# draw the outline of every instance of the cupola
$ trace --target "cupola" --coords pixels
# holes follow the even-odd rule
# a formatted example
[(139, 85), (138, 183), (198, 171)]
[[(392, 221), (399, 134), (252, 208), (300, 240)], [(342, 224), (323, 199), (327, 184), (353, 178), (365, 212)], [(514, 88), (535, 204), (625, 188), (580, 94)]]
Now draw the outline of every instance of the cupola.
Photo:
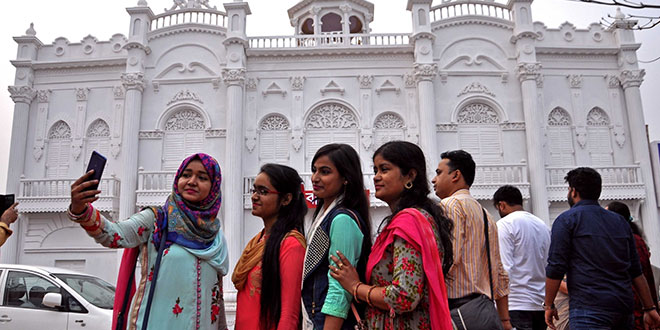
[(330, 34), (361, 34), (370, 32), (369, 25), (373, 20), (374, 5), (368, 1), (358, 0), (303, 0), (298, 3), (289, 9), (288, 12), (291, 24), (295, 29), (295, 35)]

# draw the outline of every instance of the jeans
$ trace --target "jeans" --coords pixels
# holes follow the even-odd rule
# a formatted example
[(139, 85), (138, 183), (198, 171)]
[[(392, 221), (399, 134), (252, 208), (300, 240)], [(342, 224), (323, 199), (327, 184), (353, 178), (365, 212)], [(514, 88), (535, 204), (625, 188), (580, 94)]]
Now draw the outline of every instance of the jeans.
[(520, 330), (545, 330), (547, 326), (545, 322), (545, 315), (544, 311), (530, 311), (510, 310), (509, 313), (512, 325), (515, 329)]
[(571, 330), (608, 330), (633, 329), (633, 313), (622, 313), (592, 309), (578, 308), (571, 306), (569, 313), (569, 322)]

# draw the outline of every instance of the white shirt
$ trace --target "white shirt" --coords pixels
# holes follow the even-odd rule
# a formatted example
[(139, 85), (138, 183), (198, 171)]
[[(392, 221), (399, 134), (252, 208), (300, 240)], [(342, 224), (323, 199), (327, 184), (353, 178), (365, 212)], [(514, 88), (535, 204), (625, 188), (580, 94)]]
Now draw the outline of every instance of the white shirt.
[(508, 297), (509, 310), (526, 311), (541, 311), (545, 293), (545, 267), (547, 263), (548, 251), (550, 244), (550, 230), (541, 219), (526, 211), (515, 211), (504, 217), (497, 222), (500, 254), (502, 263), (509, 276), (509, 283), (510, 293)]

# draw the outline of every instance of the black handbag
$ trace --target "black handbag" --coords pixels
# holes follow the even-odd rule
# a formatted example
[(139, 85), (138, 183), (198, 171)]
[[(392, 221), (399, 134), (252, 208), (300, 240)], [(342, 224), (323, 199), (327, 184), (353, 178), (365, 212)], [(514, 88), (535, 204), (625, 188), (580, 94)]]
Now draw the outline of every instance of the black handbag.
[[(455, 300), (451, 305), (450, 313), (454, 329), (465, 330), (499, 330), (503, 329), (498, 312), (492, 299), (482, 294), (474, 294), (469, 296)], [(486, 249), (488, 260), (488, 269), (490, 282), (491, 296), (493, 298), (493, 289), (492, 268), (490, 256), (490, 252), (487, 215), (483, 209), (484, 230)]]

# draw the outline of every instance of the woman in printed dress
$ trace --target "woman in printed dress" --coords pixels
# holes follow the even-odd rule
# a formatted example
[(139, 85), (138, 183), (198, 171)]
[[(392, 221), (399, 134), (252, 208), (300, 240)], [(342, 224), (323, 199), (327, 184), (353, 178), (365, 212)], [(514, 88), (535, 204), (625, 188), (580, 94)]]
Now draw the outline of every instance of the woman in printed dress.
[[(84, 230), (100, 244), (113, 248), (132, 248), (125, 251), (119, 278), (117, 295), (121, 297), (127, 286), (132, 286), (136, 257), (131, 259), (128, 255), (139, 256), (141, 278), (130, 304), (125, 320), (127, 329), (144, 329), (146, 318), (148, 329), (226, 329), (222, 285), (222, 277), (227, 274), (228, 266), (226, 243), (217, 214), (221, 204), (221, 172), (218, 162), (208, 154), (198, 153), (183, 160), (174, 179), (172, 192), (162, 207), (146, 208), (125, 220), (117, 222), (110, 221), (92, 206), (101, 190), (85, 190), (99, 181), (86, 181), (93, 171), (88, 172), (71, 185), (71, 204), (68, 210), (70, 219), (80, 224)], [(153, 272), (162, 239), (165, 244), (157, 274)], [(147, 303), (152, 287), (152, 282), (157, 279), (149, 309)], [(135, 254), (125, 252), (132, 250)]]
[(330, 256), (337, 250), (344, 251), (347, 259), (356, 264), (363, 274), (366, 266), (367, 257), (371, 247), (369, 216), (368, 212), (369, 206), (364, 188), (362, 171), (358, 154), (351, 146), (344, 144), (328, 144), (318, 150), (312, 160), (312, 180), (313, 190), (318, 202), (312, 221), (305, 231), (308, 246), (305, 254), (302, 291), (303, 313), (303, 329), (352, 329), (356, 323), (354, 316), (350, 311), (352, 297), (341, 286), (336, 280), (329, 276)]
[(301, 291), (302, 271), (306, 245), (302, 230), (307, 207), (301, 188), (302, 180), (296, 170), (284, 165), (265, 164), (255, 179), (252, 191), (252, 214), (263, 219), (264, 228), (250, 240), (243, 252), (234, 270), (232, 281), (238, 291), (235, 330), (271, 329), (286, 330), (297, 330), (300, 325)]
[(339, 259), (332, 257), (337, 266), (330, 267), (332, 277), (338, 280), (346, 291), (352, 293), (356, 301), (367, 303), (366, 320), (368, 329), (452, 329), (444, 277), (452, 263), (451, 231), (453, 223), (444, 216), (442, 211), (428, 196), (430, 191), (426, 173), (425, 158), (421, 149), (412, 143), (394, 140), (383, 145), (373, 155), (375, 196), (388, 204), (393, 214), (383, 220), (380, 231), (369, 256), (366, 271), (367, 283), (361, 282), (355, 269), (347, 259), (338, 251)]

